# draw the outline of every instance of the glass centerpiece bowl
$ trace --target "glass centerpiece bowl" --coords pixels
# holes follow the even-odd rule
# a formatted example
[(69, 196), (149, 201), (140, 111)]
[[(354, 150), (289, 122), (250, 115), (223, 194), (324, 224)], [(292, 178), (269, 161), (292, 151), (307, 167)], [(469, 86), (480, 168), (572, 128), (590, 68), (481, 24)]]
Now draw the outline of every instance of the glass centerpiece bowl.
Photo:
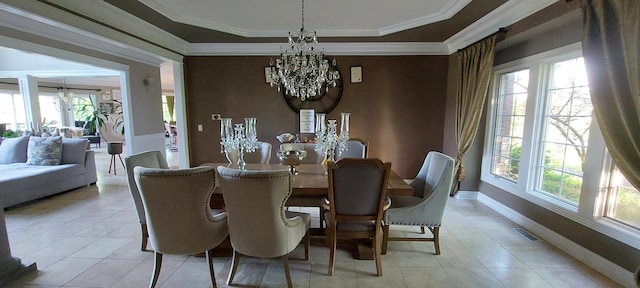
[(281, 150), (277, 152), (277, 155), (281, 161), (282, 164), (289, 166), (290, 170), (293, 175), (297, 175), (298, 173), (295, 168), (296, 166), (300, 165), (307, 154), (307, 151), (303, 150), (289, 150), (283, 151)]

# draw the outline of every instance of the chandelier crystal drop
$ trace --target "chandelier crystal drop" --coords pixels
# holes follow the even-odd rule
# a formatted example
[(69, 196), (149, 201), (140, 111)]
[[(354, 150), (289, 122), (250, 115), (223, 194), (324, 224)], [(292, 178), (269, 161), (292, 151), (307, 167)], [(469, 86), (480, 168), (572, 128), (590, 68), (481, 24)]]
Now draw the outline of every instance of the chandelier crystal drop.
[(322, 88), (328, 90), (330, 85), (335, 88), (337, 78), (340, 77), (337, 69), (330, 69), (330, 66), (336, 66), (335, 58), (330, 64), (328, 60), (324, 58), (324, 52), (314, 50), (313, 44), (318, 44), (315, 30), (311, 32), (304, 29), (304, 0), (302, 0), (302, 26), (300, 31), (290, 31), (288, 38), (290, 49), (281, 52), (280, 58), (276, 59), (275, 64), (271, 60), (270, 65), (270, 79), (269, 83), (272, 87), (277, 86), (279, 92), (282, 85), (287, 93), (294, 97), (298, 97), (303, 101), (317, 95), (322, 95)]

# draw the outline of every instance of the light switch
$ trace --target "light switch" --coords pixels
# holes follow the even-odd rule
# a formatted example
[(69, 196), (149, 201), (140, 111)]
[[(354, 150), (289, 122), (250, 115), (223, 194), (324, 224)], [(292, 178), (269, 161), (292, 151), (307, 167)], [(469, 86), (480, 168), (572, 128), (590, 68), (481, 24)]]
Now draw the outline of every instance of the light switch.
[(201, 132), (203, 131), (203, 125), (202, 124), (198, 124), (197, 127), (198, 131)]

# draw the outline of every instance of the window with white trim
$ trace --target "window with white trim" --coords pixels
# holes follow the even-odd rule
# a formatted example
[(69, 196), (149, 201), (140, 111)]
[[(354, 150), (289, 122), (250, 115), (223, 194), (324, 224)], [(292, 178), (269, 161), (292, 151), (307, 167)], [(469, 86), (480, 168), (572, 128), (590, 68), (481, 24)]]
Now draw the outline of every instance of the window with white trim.
[(538, 142), (533, 144), (539, 147), (539, 157), (535, 159), (537, 179), (534, 190), (543, 193), (572, 205), (578, 205), (583, 176), (583, 169), (586, 160), (591, 122), (592, 109), (583, 57), (563, 61), (545, 64), (550, 71), (546, 80), (549, 84), (543, 95), (545, 105), (542, 111), (542, 132)]
[(492, 164), (492, 173), (511, 181), (516, 181), (518, 178), (519, 164), (522, 145), (522, 140), (524, 132), (524, 125), (526, 105), (528, 90), (529, 72), (528, 68), (516, 71), (503, 73), (499, 75), (499, 89), (497, 92), (496, 111), (496, 115), (493, 152), (491, 166)]
[(494, 67), (488, 112), (488, 118), (482, 167), (481, 180), (590, 227), (635, 246), (640, 248), (640, 194), (613, 165), (594, 117), (591, 104), (584, 60), (581, 56), (581, 47), (578, 43)]

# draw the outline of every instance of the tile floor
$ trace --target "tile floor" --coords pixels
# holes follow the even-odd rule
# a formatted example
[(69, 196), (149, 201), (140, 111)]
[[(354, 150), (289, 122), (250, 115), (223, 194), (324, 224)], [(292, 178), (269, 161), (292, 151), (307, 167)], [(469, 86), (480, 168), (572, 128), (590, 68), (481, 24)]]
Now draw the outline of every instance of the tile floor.
[[(434, 256), (432, 243), (389, 242), (389, 253), (382, 258), (384, 276), (376, 278), (374, 261), (354, 260), (349, 251), (350, 243), (345, 243), (337, 255), (336, 268), (333, 278), (327, 275), (329, 251), (320, 238), (312, 239), (311, 261), (291, 260), (290, 265), (294, 287), (621, 287), (614, 282), (542, 240), (532, 242), (512, 230), (517, 225), (476, 201), (451, 198), (448, 205), (441, 234), (442, 255)], [(38, 271), (14, 281), (9, 287), (147, 287), (153, 267), (153, 253), (139, 251), (139, 225), (128, 191), (124, 169), (119, 163), (117, 176), (107, 174), (110, 158), (104, 148), (96, 149), (99, 177), (97, 186), (85, 187), (5, 211), (12, 256), (19, 257), (25, 262), (37, 262)], [(204, 258), (180, 256), (165, 256), (158, 287), (211, 287)], [(277, 259), (262, 259), (242, 258), (234, 287), (286, 287), (281, 261)], [(230, 266), (230, 256), (214, 257), (218, 287), (224, 287)], [(418, 229), (391, 227), (394, 234), (416, 234)], [(300, 246), (291, 257), (303, 257), (303, 251)], [(317, 209), (310, 209), (311, 213), (316, 213), (314, 225), (317, 226)]]

